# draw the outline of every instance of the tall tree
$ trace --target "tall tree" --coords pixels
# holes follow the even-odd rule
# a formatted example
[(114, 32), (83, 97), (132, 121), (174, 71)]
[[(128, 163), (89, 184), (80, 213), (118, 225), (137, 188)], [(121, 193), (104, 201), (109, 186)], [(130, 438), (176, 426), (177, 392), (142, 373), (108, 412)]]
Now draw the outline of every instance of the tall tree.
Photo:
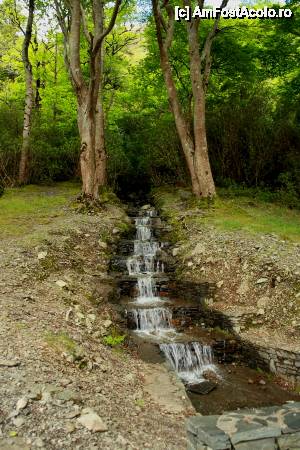
[[(104, 40), (113, 28), (120, 8), (121, 0), (115, 0), (114, 6), (109, 23), (105, 28), (104, 0), (93, 0), (89, 2), (82, 2), (78, 0), (71, 0), (67, 2), (55, 0), (56, 11), (62, 32), (64, 37), (65, 61), (77, 100), (77, 112), (78, 126), (81, 142), (80, 163), (82, 179), (82, 189), (84, 196), (93, 200), (99, 198), (99, 187), (106, 184), (106, 155), (104, 134), (103, 89)], [(81, 48), (84, 44), (88, 46), (88, 76), (84, 73), (81, 61)], [(91, 21), (93, 25), (93, 30), (89, 31), (89, 10), (91, 14)]]
[(25, 74), (25, 103), (23, 127), (21, 155), (19, 166), (19, 173), (18, 180), (19, 184), (25, 184), (28, 182), (29, 174), (30, 143), (30, 138), (32, 117), (32, 113), (34, 105), (33, 80), (32, 67), (29, 56), (29, 48), (31, 40), (33, 24), (35, 4), (35, 0), (29, 0), (28, 5), (28, 13), (26, 29), (24, 34), (24, 38), (22, 50), (22, 58)]
[[(213, 197), (216, 193), (215, 186), (211, 170), (208, 153), (205, 118), (205, 99), (211, 67), (211, 50), (213, 39), (217, 35), (220, 16), (216, 19), (201, 48), (199, 40), (199, 32), (200, 18), (193, 18), (190, 22), (186, 22), (189, 53), (189, 67), (193, 105), (193, 126), (191, 127), (189, 121), (184, 115), (173, 76), (169, 53), (173, 42), (175, 20), (174, 9), (169, 0), (152, 0), (153, 11), (156, 28), (156, 33), (160, 56), (160, 61), (170, 104), (174, 117), (177, 130), (190, 175), (194, 194), (198, 197)], [(184, 5), (191, 7), (191, 0), (184, 0)], [(198, 0), (198, 7), (203, 8), (204, 0)], [(222, 0), (221, 9), (227, 5), (228, 0)]]

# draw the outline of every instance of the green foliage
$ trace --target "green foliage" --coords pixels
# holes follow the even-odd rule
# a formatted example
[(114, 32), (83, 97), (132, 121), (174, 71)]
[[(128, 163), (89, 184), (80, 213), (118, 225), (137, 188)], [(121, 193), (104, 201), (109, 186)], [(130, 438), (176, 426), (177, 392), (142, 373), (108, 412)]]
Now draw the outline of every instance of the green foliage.
[[(294, 19), (266, 20), (220, 20), (220, 28), (212, 47), (212, 66), (206, 105), (206, 121), (210, 158), (215, 180), (220, 187), (227, 187), (227, 195), (243, 195), (249, 188), (256, 199), (284, 204), (292, 208), (299, 208), (300, 184), (300, 159), (299, 155), (300, 125), (299, 3), (292, 1), (288, 3), (294, 12)], [(159, 62), (159, 54), (153, 20), (147, 7), (146, 22), (138, 24), (136, 2), (126, 2), (118, 19), (116, 26), (105, 42), (104, 101), (109, 184), (121, 198), (131, 192), (142, 193), (154, 186), (169, 185), (188, 186), (187, 171), (166, 93), (165, 85)], [(76, 101), (63, 60), (63, 37), (51, 24), (30, 50), (35, 90), (39, 80), (40, 105), (36, 105), (32, 124), (30, 181), (36, 183), (66, 180), (79, 175), (79, 144), (76, 115)], [(22, 36), (13, 15), (18, 15), (22, 25), (26, 19), (21, 9), (15, 13), (12, 0), (4, 0), (0, 6), (0, 182), (5, 186), (12, 186), (17, 178), (21, 143), (24, 102), (24, 73), (21, 58)], [(185, 23), (176, 23), (170, 58), (176, 85), (184, 113), (192, 126), (190, 81)], [(83, 44), (81, 53), (85, 76), (89, 77), (87, 59), (88, 46)], [(208, 20), (201, 22), (200, 37), (201, 43), (213, 23)], [(39, 1), (37, 5), (37, 30), (47, 11)], [(110, 195), (104, 192), (101, 197), (104, 203), (110, 200)]]
[(106, 335), (103, 339), (103, 342), (108, 346), (113, 347), (117, 347), (121, 346), (124, 342), (126, 338), (126, 335), (119, 335), (115, 333), (112, 334), (107, 336)]

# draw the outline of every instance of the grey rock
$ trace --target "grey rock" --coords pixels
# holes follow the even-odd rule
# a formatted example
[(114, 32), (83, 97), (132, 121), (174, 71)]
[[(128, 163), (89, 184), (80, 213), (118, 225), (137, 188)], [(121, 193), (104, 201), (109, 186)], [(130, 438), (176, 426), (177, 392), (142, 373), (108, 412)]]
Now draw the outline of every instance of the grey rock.
[[(231, 438), (232, 443), (235, 444), (242, 442), (257, 440), (267, 438), (273, 438), (277, 437), (281, 435), (281, 428), (277, 427), (267, 426), (257, 426), (257, 424), (253, 430), (253, 428), (235, 433)], [(254, 424), (247, 424), (244, 428), (250, 428), (250, 425)]]
[(284, 421), (287, 426), (288, 430), (293, 431), (300, 431), (300, 411), (295, 411), (291, 410), (291, 412), (287, 413), (284, 417)]
[(277, 439), (279, 450), (299, 450), (300, 448), (300, 433), (296, 433), (294, 434), (282, 436)]
[(28, 399), (25, 397), (20, 398), (17, 402), (16, 407), (17, 411), (24, 409), (27, 405), (28, 403)]
[(274, 438), (268, 438), (270, 439), (265, 439), (245, 442), (243, 443), (236, 444), (234, 447), (235, 450), (277, 450), (277, 446)]
[(79, 394), (75, 392), (68, 389), (64, 389), (56, 394), (56, 398), (62, 401), (62, 402), (66, 402), (71, 401), (75, 403), (79, 403), (81, 400), (81, 398)]
[(197, 443), (208, 446), (215, 450), (224, 450), (231, 449), (231, 444), (228, 436), (221, 430), (216, 426), (219, 416), (195, 416), (197, 417), (192, 417), (187, 420), (187, 431), (196, 436)]
[(24, 418), (21, 417), (17, 417), (13, 419), (13, 423), (15, 427), (16, 426), (17, 428), (22, 426), (25, 422)]
[(89, 430), (93, 432), (104, 432), (108, 430), (107, 426), (99, 416), (93, 410), (87, 409), (85, 409), (86, 413), (83, 413), (77, 420), (78, 422)]

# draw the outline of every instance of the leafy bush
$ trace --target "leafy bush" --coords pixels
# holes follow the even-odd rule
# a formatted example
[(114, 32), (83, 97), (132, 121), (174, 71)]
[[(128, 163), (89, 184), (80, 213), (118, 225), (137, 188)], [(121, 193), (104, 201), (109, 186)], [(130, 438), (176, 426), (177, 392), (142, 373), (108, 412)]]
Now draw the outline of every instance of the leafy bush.
[(111, 347), (115, 347), (119, 346), (123, 344), (126, 338), (126, 335), (120, 335), (115, 334), (111, 335), (105, 336), (103, 340), (105, 344)]

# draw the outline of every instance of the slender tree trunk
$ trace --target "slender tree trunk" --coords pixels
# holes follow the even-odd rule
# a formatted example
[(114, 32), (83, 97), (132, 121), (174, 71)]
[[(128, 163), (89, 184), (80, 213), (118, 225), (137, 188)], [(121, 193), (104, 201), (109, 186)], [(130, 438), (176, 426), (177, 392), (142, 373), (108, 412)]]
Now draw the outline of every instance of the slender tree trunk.
[(32, 114), (34, 103), (33, 83), (32, 68), (29, 57), (29, 48), (32, 32), (33, 20), (35, 3), (34, 5), (34, 0), (29, 0), (29, 10), (27, 23), (24, 40), (23, 42), (22, 57), (25, 73), (25, 103), (23, 127), (21, 155), (19, 167), (19, 175), (18, 180), (19, 184), (27, 184), (29, 177), (29, 169), (30, 147), (30, 142), (31, 126)]

